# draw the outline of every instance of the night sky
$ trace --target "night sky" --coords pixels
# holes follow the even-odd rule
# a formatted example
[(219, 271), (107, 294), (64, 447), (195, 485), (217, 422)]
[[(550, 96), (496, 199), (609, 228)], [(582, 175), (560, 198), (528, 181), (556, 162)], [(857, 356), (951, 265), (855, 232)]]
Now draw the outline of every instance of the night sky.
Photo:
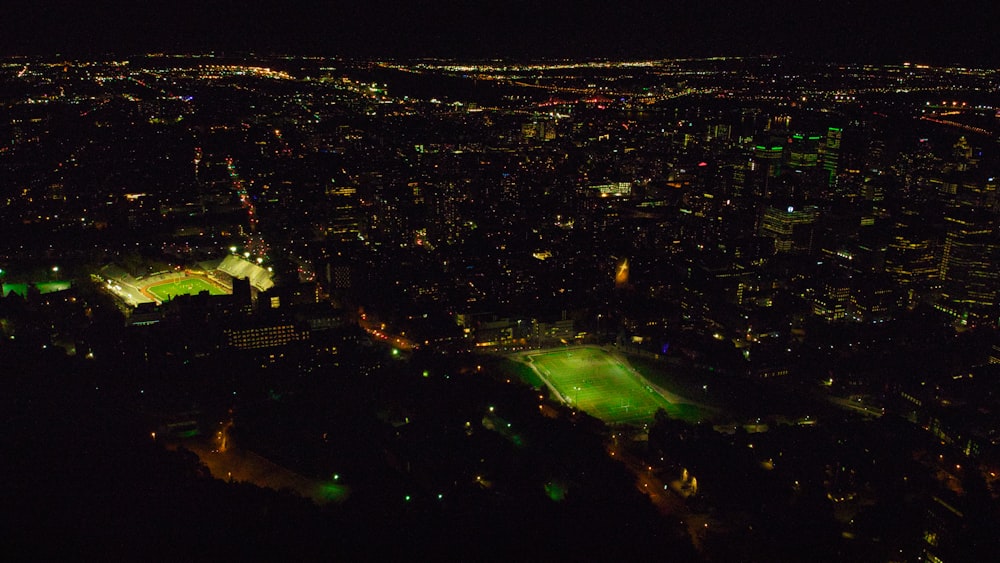
[(993, 26), (1000, 21), (1000, 3), (993, 0), (955, 0), (933, 4), (896, 0), (780, 0), (745, 2), (714, 0), (609, 1), (571, 0), (511, 0), (504, 2), (444, 0), (293, 1), (259, 0), (176, 0), (120, 1), (34, 0), (4, 3), (0, 10), (0, 54), (61, 54), (69, 56), (206, 51), (405, 57), (667, 57), (766, 54), (785, 54), (836, 61), (953, 63), (990, 67), (1000, 65)]

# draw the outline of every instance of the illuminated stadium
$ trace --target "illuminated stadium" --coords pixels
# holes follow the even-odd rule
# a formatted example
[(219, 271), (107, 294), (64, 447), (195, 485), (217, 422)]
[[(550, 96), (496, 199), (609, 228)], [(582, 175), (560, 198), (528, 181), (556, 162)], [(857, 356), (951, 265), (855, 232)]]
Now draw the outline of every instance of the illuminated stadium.
[(144, 303), (152, 303), (161, 304), (181, 295), (195, 295), (205, 291), (212, 295), (228, 295), (233, 293), (233, 280), (247, 278), (255, 291), (265, 291), (273, 286), (272, 275), (269, 271), (238, 256), (229, 255), (221, 260), (202, 262), (188, 268), (176, 268), (138, 277), (133, 276), (123, 269), (115, 265), (109, 265), (102, 268), (98, 274), (106, 289), (132, 308)]
[(593, 347), (564, 348), (556, 351), (541, 351), (523, 356), (522, 360), (531, 366), (554, 395), (566, 404), (578, 408), (607, 423), (640, 424), (651, 422), (657, 409), (662, 408), (672, 417), (696, 421), (702, 418), (701, 409), (687, 401), (660, 388), (647, 381), (622, 359), (600, 348)]

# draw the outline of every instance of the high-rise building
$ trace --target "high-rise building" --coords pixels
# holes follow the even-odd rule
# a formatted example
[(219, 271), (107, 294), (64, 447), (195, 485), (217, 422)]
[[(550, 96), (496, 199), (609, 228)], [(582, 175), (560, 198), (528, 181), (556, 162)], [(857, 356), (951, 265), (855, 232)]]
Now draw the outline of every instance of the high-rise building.
[(806, 206), (798, 208), (788, 205), (785, 209), (769, 206), (765, 210), (759, 228), (759, 235), (774, 239), (774, 253), (807, 252), (812, 248), (813, 236), (813, 229), (818, 213), (818, 208), (814, 206)]
[(362, 223), (360, 199), (354, 186), (340, 186), (332, 185), (327, 187), (326, 192), (329, 203), (328, 215), (329, 219), (322, 226), (323, 234), (335, 241), (347, 242), (359, 240), (362, 236)]
[(945, 213), (946, 230), (940, 267), (943, 305), (956, 314), (979, 316), (995, 312), (1000, 281), (1000, 262), (998, 254), (1000, 250), (995, 223), (987, 212), (963, 206), (953, 206)]
[(543, 119), (535, 119), (530, 122), (522, 123), (521, 130), (522, 137), (526, 140), (549, 141), (556, 139), (556, 126), (554, 121)]
[(937, 246), (934, 233), (922, 225), (921, 216), (914, 214), (905, 215), (894, 225), (886, 256), (886, 270), (896, 283), (907, 289), (925, 287), (933, 280), (938, 279), (940, 271), (940, 260), (936, 254)]
[(845, 276), (830, 276), (821, 286), (813, 299), (812, 308), (814, 314), (828, 321), (846, 320), (851, 302), (851, 291), (849, 279)]
[(833, 188), (837, 182), (837, 178), (842, 132), (841, 128), (830, 127), (827, 132), (825, 142), (821, 147), (821, 153), (820, 158), (822, 162), (822, 166), (828, 176), (828, 185)]
[(780, 174), (782, 166), (782, 157), (784, 149), (781, 145), (773, 144), (771, 145), (756, 145), (753, 152), (754, 166), (754, 171), (760, 171), (768, 177), (775, 177)]
[(727, 141), (731, 138), (732, 132), (732, 127), (727, 124), (715, 124), (708, 127), (708, 136), (709, 140), (716, 140)]
[(966, 138), (962, 135), (954, 145), (952, 151), (957, 171), (965, 171), (978, 162), (973, 159), (973, 149), (968, 143)]
[(784, 147), (776, 143), (759, 144), (754, 147), (749, 169), (750, 173), (749, 182), (750, 192), (753, 196), (765, 198), (771, 197), (777, 177), (781, 174), (782, 168)]
[(813, 134), (802, 134), (798, 133), (792, 135), (789, 139), (787, 154), (788, 161), (787, 162), (789, 169), (802, 171), (815, 169), (818, 165), (821, 136)]
[(463, 207), (468, 198), (467, 181), (446, 181), (431, 186), (426, 199), (429, 213), (428, 235), (435, 245), (445, 244), (449, 245), (461, 242), (465, 230), (463, 223)]
[(879, 276), (867, 276), (862, 282), (853, 284), (851, 291), (851, 315), (855, 321), (872, 323), (890, 320), (902, 306), (901, 293), (892, 280), (883, 274)]

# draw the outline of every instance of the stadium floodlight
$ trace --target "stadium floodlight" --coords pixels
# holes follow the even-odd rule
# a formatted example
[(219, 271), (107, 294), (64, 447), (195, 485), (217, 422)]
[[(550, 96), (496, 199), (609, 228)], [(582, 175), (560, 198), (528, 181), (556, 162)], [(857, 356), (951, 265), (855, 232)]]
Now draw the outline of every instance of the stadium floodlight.
[(249, 258), (251, 254), (251, 253), (247, 251), (243, 253), (243, 255), (245, 258)]
[(238, 249), (237, 248), (236, 246), (230, 246), (229, 249), (230, 252), (234, 254), (236, 253)]

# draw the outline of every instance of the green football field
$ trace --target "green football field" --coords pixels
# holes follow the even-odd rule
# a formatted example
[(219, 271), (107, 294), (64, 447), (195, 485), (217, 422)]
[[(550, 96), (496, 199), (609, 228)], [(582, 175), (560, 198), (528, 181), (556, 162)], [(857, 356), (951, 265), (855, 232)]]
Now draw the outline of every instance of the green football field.
[(207, 291), (212, 295), (223, 295), (228, 293), (221, 288), (203, 279), (195, 277), (188, 277), (147, 287), (147, 291), (160, 301), (165, 302), (179, 295), (195, 295), (203, 291)]
[(528, 361), (545, 381), (554, 387), (566, 402), (605, 422), (637, 424), (651, 422), (657, 409), (662, 408), (672, 417), (696, 420), (701, 418), (701, 410), (693, 405), (669, 401), (628, 366), (612, 355), (599, 348), (573, 348), (552, 352), (545, 352), (528, 356)]

